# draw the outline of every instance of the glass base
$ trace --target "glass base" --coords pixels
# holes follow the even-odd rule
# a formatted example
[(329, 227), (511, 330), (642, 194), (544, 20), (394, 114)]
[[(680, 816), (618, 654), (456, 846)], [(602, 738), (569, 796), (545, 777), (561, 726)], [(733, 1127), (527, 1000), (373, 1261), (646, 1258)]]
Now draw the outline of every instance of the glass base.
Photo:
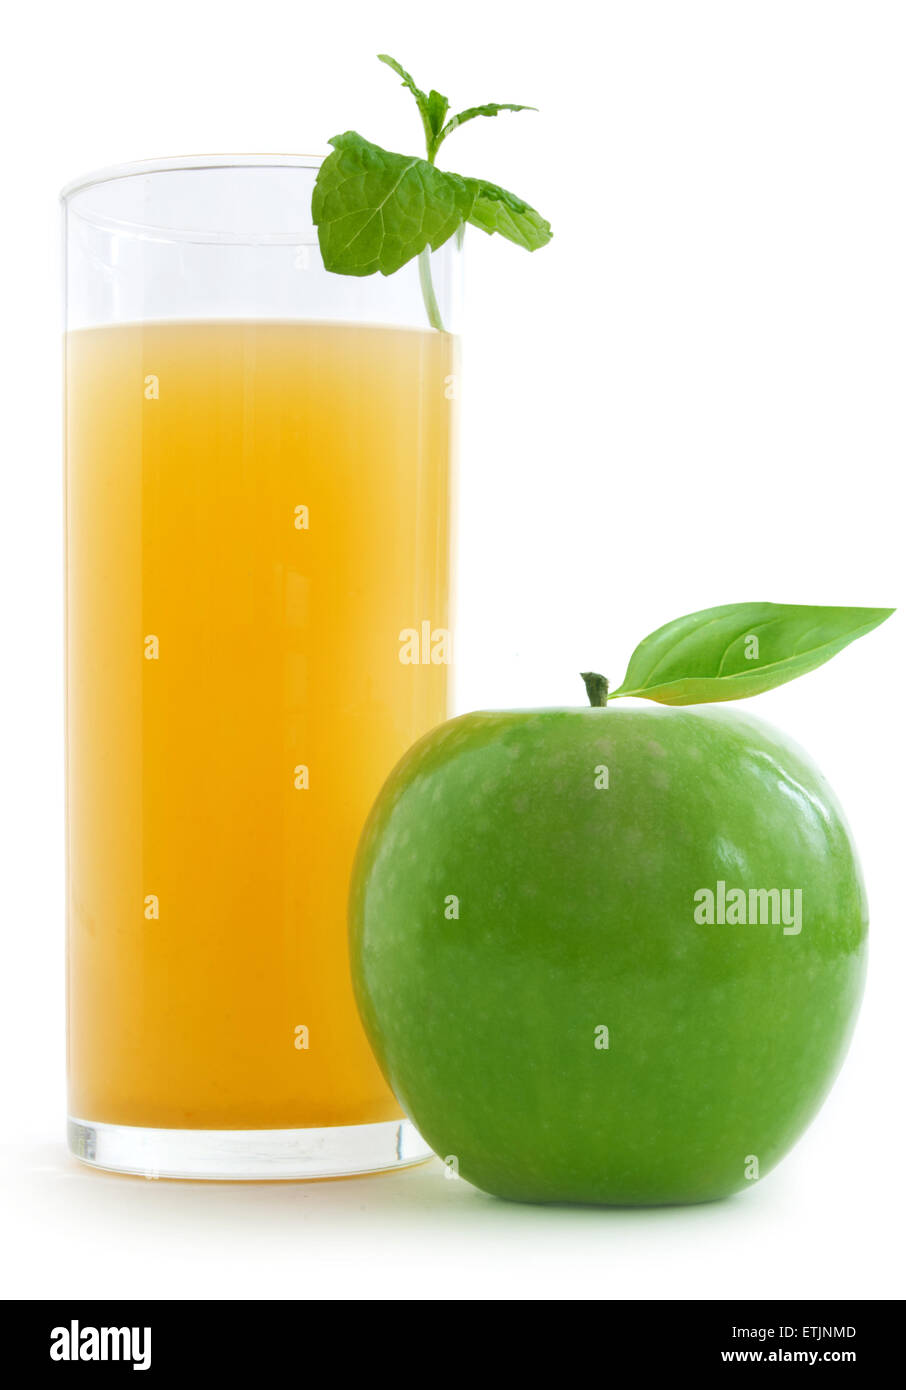
[(428, 1160), (433, 1154), (410, 1121), (405, 1119), (379, 1123), (321, 1128), (247, 1130), (159, 1129), (108, 1124), (68, 1117), (68, 1147), (79, 1160), (99, 1168), (143, 1177), (235, 1181), (320, 1179), (395, 1170)]

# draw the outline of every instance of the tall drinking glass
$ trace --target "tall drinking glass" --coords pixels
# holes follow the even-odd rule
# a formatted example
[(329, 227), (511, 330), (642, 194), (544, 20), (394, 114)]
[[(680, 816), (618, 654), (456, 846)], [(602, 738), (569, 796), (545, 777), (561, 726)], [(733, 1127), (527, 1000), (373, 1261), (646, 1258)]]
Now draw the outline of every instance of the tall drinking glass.
[[(446, 717), (450, 652), (451, 444), (456, 393), (456, 338), (428, 325), (416, 262), (391, 277), (350, 278), (324, 271), (309, 211), (317, 159), (273, 156), (171, 160), (110, 170), (65, 189), (66, 319), (69, 1137), (73, 1152), (100, 1167), (163, 1176), (226, 1178), (317, 1177), (398, 1167), (428, 1155), (376, 1068), (357, 1016), (348, 971), (346, 921), (348, 878), (359, 831), (383, 778), (412, 741)], [(454, 326), (459, 251), (452, 243), (429, 259), (446, 331)]]

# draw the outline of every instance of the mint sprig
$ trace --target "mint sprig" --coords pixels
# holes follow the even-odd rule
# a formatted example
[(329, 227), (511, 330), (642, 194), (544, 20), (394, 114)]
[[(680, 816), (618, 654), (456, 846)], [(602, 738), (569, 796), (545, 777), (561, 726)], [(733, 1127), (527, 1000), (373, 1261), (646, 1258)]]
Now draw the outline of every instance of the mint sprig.
[(429, 255), (468, 222), (489, 235), (496, 233), (531, 252), (545, 245), (551, 238), (550, 224), (523, 199), (496, 184), (438, 169), (434, 163), (439, 149), (451, 132), (475, 117), (496, 117), (499, 112), (536, 109), (511, 103), (490, 103), (465, 109), (448, 119), (449, 99), (433, 89), (425, 93), (396, 60), (385, 54), (378, 57), (398, 75), (416, 102), (425, 135), (426, 158), (390, 152), (350, 130), (329, 140), (334, 151), (323, 161), (316, 180), (312, 201), (312, 218), (317, 227), (322, 259), (327, 271), (354, 276), (389, 275), (418, 256), (420, 280), (429, 320), (440, 332), (444, 329), (432, 286)]

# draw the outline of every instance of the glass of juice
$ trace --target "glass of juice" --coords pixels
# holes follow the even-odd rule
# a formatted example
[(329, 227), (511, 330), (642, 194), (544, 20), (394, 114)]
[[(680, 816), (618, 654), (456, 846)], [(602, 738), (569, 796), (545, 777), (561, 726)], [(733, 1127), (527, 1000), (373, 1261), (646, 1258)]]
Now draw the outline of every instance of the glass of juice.
[(457, 365), (455, 328), (459, 251), (453, 241), (428, 260), (445, 331), (429, 326), (416, 261), (390, 278), (337, 276), (324, 271), (309, 208), (318, 159), (272, 156), (167, 160), (104, 171), (65, 189), (69, 1145), (79, 1157), (100, 1167), (155, 1176), (226, 1179), (326, 1177), (406, 1166), (429, 1155), (380, 1074), (358, 1020), (348, 971), (346, 909), (350, 865), (367, 812), (390, 768), (414, 740), (447, 716), (450, 661), (451, 472)]

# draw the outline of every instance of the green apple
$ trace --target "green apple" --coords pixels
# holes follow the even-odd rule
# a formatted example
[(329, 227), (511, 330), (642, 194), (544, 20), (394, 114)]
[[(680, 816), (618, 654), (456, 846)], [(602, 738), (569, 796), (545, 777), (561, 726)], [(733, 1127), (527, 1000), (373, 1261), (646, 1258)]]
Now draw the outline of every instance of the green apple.
[(867, 907), (858, 864), (840, 807), (823, 776), (795, 744), (762, 721), (722, 708), (653, 706), (471, 713), (441, 726), (412, 748), (388, 779), (362, 836), (351, 892), (351, 951), (358, 1002), (374, 1051), (401, 1104), (438, 1155), (479, 1188), (512, 1199), (623, 1204), (701, 1202), (750, 1187), (783, 1157), (815, 1115), (843, 1059), (861, 996), (866, 959)]

